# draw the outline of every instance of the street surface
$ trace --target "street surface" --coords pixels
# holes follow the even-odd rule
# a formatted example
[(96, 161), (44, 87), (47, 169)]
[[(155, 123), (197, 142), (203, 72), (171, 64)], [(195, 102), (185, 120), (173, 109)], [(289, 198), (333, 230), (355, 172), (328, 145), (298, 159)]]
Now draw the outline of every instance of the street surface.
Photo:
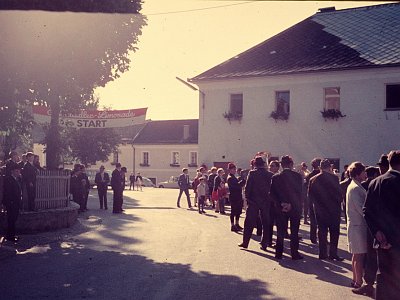
[[(264, 252), (259, 249), (259, 237), (255, 236), (246, 251), (236, 245), (241, 242), (242, 235), (230, 231), (229, 215), (220, 215), (207, 208), (207, 215), (201, 215), (195, 210), (188, 210), (186, 201), (182, 196), (180, 209), (176, 208), (177, 189), (145, 188), (141, 191), (124, 191), (124, 214), (112, 214), (111, 192), (109, 195), (109, 210), (100, 210), (95, 190), (91, 190), (88, 212), (80, 215), (79, 222), (71, 228), (54, 232), (21, 236), (21, 240), (17, 246), (18, 255), (0, 261), (0, 299), (189, 299), (367, 299), (353, 294), (349, 286), (351, 279), (351, 267), (350, 256), (346, 251), (346, 236), (342, 227), (339, 255), (347, 259), (342, 262), (319, 261), (318, 248), (305, 238), (301, 242), (300, 250), (306, 259), (302, 261), (292, 261), (286, 248), (283, 261), (276, 261), (272, 251)], [(300, 232), (303, 237), (308, 237), (308, 226), (302, 226)], [(289, 240), (284, 245), (289, 247)]]

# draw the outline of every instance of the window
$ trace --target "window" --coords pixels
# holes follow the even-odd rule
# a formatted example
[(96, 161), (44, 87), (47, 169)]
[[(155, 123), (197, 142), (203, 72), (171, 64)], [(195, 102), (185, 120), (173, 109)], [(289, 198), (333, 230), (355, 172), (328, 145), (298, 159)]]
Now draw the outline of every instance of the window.
[(231, 94), (230, 101), (230, 112), (235, 115), (240, 116), (244, 115), (243, 114), (243, 94)]
[(327, 87), (329, 88), (324, 88), (324, 110), (340, 110), (340, 88), (338, 87)]
[(179, 165), (180, 163), (180, 159), (179, 155), (180, 156), (178, 151), (173, 151), (172, 154), (171, 165)]
[(197, 155), (198, 153), (194, 151), (189, 153), (189, 165), (187, 166), (197, 167)]
[(389, 110), (400, 110), (400, 84), (390, 84), (386, 85), (386, 109)]
[(140, 166), (149, 166), (149, 152), (142, 152), (142, 164), (141, 162)]
[(276, 98), (276, 112), (279, 114), (289, 114), (290, 110), (290, 92), (288, 91), (276, 91), (275, 100)]

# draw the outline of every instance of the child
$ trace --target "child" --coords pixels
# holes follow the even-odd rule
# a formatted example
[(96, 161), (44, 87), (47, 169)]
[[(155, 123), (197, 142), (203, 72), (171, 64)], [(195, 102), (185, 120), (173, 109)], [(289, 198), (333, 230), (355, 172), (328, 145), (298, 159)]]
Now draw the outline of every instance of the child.
[(222, 180), (218, 189), (218, 204), (217, 204), (219, 209), (219, 213), (221, 214), (225, 214), (225, 202), (227, 195), (227, 190), (225, 186), (225, 182)]
[(206, 186), (204, 177), (200, 177), (199, 179), (199, 183), (197, 187), (198, 206), (198, 208), (199, 214), (204, 213), (205, 213), (204, 208), (206, 193)]

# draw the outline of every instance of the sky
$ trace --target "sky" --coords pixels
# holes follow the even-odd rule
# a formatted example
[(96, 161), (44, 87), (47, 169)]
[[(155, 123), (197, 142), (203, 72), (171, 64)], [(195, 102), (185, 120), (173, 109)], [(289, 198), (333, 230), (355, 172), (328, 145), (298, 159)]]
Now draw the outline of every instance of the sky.
[(316, 13), (319, 8), (334, 6), (339, 9), (379, 4), (383, 2), (287, 1), (226, 1), (174, 0), (167, 1), (153, 0), (144, 0), (142, 12), (148, 19), (137, 44), (138, 50), (130, 54), (130, 70), (124, 73), (121, 77), (102, 88), (96, 88), (95, 93), (100, 99), (100, 106), (111, 107), (115, 109), (123, 109), (148, 107), (147, 119), (157, 120), (180, 119), (198, 119), (198, 93), (176, 79), (178, 77), (187, 80), (266, 40), (282, 31)]

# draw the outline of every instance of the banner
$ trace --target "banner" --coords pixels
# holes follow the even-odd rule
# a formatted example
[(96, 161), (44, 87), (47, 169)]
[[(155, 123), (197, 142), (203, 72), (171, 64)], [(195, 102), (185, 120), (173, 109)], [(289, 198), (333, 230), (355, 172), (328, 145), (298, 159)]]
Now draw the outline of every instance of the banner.
[[(138, 108), (140, 109), (120, 110), (109, 110), (105, 111), (93, 110), (81, 110), (76, 114), (69, 114), (60, 116), (60, 124), (61, 126), (77, 128), (108, 128), (125, 127), (127, 126), (145, 123), (147, 108)], [(51, 115), (51, 111), (49, 107), (41, 106), (33, 106), (33, 111), (34, 121), (38, 124), (50, 123)]]

